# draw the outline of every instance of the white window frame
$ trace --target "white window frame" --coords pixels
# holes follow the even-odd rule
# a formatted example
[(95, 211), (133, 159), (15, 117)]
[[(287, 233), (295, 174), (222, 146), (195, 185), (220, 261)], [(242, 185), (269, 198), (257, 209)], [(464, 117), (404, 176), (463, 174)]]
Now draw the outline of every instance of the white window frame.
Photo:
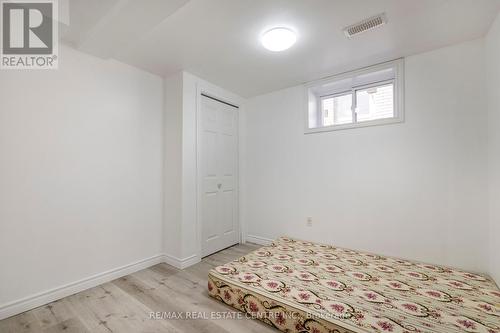
[[(339, 130), (363, 127), (391, 124), (404, 122), (404, 59), (401, 58), (396, 60), (337, 75), (316, 81), (307, 83), (304, 90), (305, 103), (304, 133), (306, 134)], [(393, 83), (393, 89), (394, 117), (381, 119), (357, 122), (356, 111), (356, 91), (363, 90), (372, 87), (386, 85)], [(371, 73), (381, 71), (389, 68), (394, 68), (396, 76), (392, 79), (376, 81), (364, 84), (354, 85), (348, 90), (344, 89), (318, 96), (317, 97), (316, 107), (317, 119), (321, 119), (321, 126), (313, 128), (309, 128), (309, 89), (337, 81), (352, 78)], [(322, 107), (322, 101), (329, 98), (347, 95), (349, 92), (352, 96), (352, 123), (346, 124), (323, 126)]]

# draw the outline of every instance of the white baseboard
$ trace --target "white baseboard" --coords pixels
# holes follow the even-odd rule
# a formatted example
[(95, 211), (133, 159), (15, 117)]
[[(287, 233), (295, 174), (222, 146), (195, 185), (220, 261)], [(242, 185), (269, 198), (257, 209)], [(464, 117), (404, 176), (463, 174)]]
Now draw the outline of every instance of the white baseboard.
[(10, 317), (57, 300), (74, 294), (133, 273), (160, 263), (166, 263), (180, 269), (184, 269), (201, 261), (200, 256), (196, 254), (182, 259), (166, 254), (160, 254), (155, 256), (142, 260), (117, 268), (71, 283), (20, 299), (6, 304), (0, 305), (0, 320)]
[(195, 254), (191, 256), (184, 258), (178, 258), (174, 256), (166, 254), (164, 254), (164, 262), (170, 265), (179, 269), (184, 269), (197, 263), (201, 261), (201, 260), (200, 256)]
[(248, 242), (266, 246), (271, 244), (273, 241), (273, 239), (252, 235), (246, 235), (246, 242)]
[(49, 290), (12, 302), (6, 304), (0, 305), (0, 320), (4, 319), (9, 317), (32, 309), (85, 290), (138, 271), (155, 265), (164, 262), (165, 257), (162, 253), (155, 256), (142, 260), (117, 268), (71, 283)]

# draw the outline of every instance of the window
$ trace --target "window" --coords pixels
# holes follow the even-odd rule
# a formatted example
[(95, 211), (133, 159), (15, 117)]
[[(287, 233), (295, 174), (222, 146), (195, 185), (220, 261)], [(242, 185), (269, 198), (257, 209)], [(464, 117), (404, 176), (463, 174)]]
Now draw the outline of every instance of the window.
[(307, 85), (308, 99), (306, 133), (325, 131), (399, 122), (403, 121), (403, 62), (402, 59), (344, 74), (316, 82)]
[(332, 96), (327, 96), (322, 98), (321, 101), (322, 108), (321, 109), (322, 113), (323, 126), (330, 126), (338, 124), (345, 124), (352, 123), (352, 94), (347, 94)]
[(380, 119), (393, 118), (394, 116), (394, 84), (392, 83), (382, 85), (378, 85), (356, 91), (356, 106), (355, 115), (358, 122)]

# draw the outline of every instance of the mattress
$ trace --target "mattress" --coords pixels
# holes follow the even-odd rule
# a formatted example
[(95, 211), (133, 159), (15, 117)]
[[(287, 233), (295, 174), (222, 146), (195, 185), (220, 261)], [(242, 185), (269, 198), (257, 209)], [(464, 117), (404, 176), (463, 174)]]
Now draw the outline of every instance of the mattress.
[(234, 261), (212, 269), (208, 276), (208, 294), (220, 301), (243, 312), (246, 317), (259, 319), (283, 332), (334, 332), (338, 333), (369, 332), (446, 332), (500, 333), (500, 291), (493, 281), (485, 276), (451, 268), (384, 256), (282, 237), (272, 243)]

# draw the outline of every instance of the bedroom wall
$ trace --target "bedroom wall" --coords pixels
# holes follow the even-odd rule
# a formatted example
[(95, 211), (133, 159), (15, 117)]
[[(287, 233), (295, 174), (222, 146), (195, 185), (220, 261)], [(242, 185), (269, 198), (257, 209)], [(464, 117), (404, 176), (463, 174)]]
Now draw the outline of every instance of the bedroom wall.
[(181, 258), (181, 241), (180, 237), (181, 233), (182, 209), (182, 123), (183, 73), (181, 72), (164, 79), (164, 85), (164, 163), (164, 212), (163, 244), (164, 252), (173, 258)]
[(489, 159), (488, 163), (489, 169), (488, 179), (489, 189), (489, 225), (490, 247), (489, 251), (490, 255), (490, 273), (495, 279), (500, 287), (500, 60), (500, 13), (486, 37), (486, 77), (488, 96), (488, 155)]
[[(465, 268), (475, 271), (487, 271), (487, 226), (486, 159), (486, 122), (483, 59), (483, 40), (481, 39), (409, 57), (405, 61), (406, 82), (405, 123), (303, 135), (303, 88), (298, 86), (249, 99), (246, 114), (246, 156), (244, 217), (249, 240), (270, 239), (284, 235), (386, 254)], [(306, 226), (306, 217), (313, 217), (313, 227)]]
[[(117, 62), (98, 59), (61, 45), (59, 70), (5, 71), (0, 72), (0, 241), (0, 317), (43, 303), (55, 295), (62, 296), (76, 285), (89, 286), (113, 275), (146, 266), (160, 259), (162, 240), (162, 140), (163, 84), (161, 78)], [(64, 290), (51, 290), (62, 286)], [(43, 294), (50, 289), (53, 293)]]

